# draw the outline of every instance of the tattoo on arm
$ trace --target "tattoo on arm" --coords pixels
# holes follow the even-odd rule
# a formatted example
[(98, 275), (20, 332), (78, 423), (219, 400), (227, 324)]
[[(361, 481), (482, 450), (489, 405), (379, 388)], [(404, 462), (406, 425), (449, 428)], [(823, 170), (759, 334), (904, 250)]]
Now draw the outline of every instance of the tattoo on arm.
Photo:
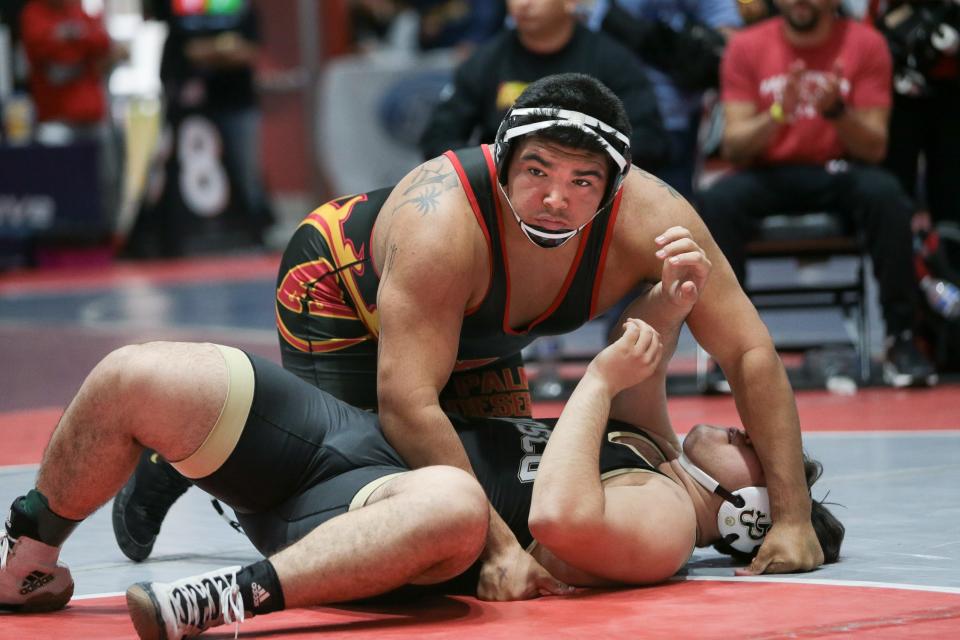
[(668, 191), (671, 196), (677, 199), (682, 199), (682, 196), (671, 186), (659, 178), (635, 166), (633, 166), (631, 170), (638, 173), (643, 178), (654, 183)]
[(455, 171), (443, 171), (444, 165), (440, 160), (421, 165), (402, 195), (406, 197), (393, 209), (394, 214), (399, 208), (412, 203), (422, 215), (436, 211), (439, 205), (439, 197), (444, 192), (459, 187), (460, 183)]

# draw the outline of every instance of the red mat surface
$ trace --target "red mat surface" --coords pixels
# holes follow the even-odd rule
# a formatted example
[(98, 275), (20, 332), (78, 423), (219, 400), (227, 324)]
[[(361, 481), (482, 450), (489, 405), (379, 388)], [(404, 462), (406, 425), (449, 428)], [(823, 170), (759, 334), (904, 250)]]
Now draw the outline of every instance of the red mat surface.
[[(518, 603), (484, 603), (465, 597), (432, 598), (415, 605), (387, 607), (324, 607), (284, 612), (245, 621), (240, 628), (240, 637), (274, 637), (289, 640), (324, 637), (364, 640), (399, 638), (482, 638), (492, 640), (544, 638), (688, 638), (727, 640), (733, 638), (838, 638), (889, 639), (952, 638), (960, 627), (960, 595), (899, 589), (792, 583), (693, 581), (640, 589), (585, 593)], [(107, 640), (134, 636), (122, 596), (75, 601), (66, 611), (40, 615), (0, 615), (0, 638), (95, 638)], [(203, 633), (202, 638), (233, 638), (233, 625)]]
[[(903, 431), (960, 429), (960, 387), (952, 385), (925, 390), (863, 389), (854, 396), (841, 396), (824, 392), (806, 392), (796, 395), (804, 432), (829, 431)], [(38, 463), (43, 450), (62, 412), (62, 408), (46, 408), (0, 413), (0, 440), (6, 444), (0, 450), (0, 466)], [(726, 397), (696, 397), (674, 398), (670, 400), (670, 413), (678, 431), (684, 432), (699, 422), (723, 425), (740, 425), (732, 398)], [(562, 409), (562, 403), (536, 403), (535, 414), (540, 417), (557, 417)]]
[(248, 280), (258, 278), (275, 279), (281, 256), (274, 254), (251, 256), (223, 257), (200, 257), (185, 259), (118, 263), (105, 267), (66, 269), (25, 270), (6, 273), (0, 276), (0, 293), (14, 295), (107, 288), (124, 284), (149, 282), (155, 284), (191, 282)]
[[(953, 430), (960, 429), (960, 385), (942, 385), (931, 389), (894, 390), (887, 388), (874, 388), (862, 389), (852, 396), (837, 395), (824, 391), (809, 391), (797, 393), (796, 397), (803, 432), (830, 431), (890, 431)], [(732, 397), (685, 396), (669, 398), (670, 416), (678, 432), (684, 432), (696, 424), (741, 425)], [(558, 417), (564, 404), (559, 402), (535, 403), (534, 414), (540, 417)]]

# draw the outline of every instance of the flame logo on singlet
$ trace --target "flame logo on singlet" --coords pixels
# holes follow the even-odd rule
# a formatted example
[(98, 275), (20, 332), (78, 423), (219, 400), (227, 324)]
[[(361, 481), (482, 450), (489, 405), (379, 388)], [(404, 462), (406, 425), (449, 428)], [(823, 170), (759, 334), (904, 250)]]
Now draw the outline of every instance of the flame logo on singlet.
[[(323, 257), (296, 265), (287, 271), (277, 289), (277, 307), (276, 314), (278, 329), (285, 342), (298, 350), (306, 352), (326, 352), (339, 350), (370, 340), (375, 340), (379, 332), (379, 321), (375, 305), (369, 305), (363, 300), (357, 280), (366, 268), (366, 249), (362, 244), (359, 250), (344, 232), (344, 225), (351, 216), (356, 205), (367, 200), (367, 196), (362, 194), (322, 205), (307, 216), (300, 226), (310, 226), (319, 233), (330, 252), (330, 259)], [(351, 338), (331, 338), (323, 340), (306, 340), (294, 334), (283, 321), (281, 307), (297, 315), (305, 312), (312, 316), (360, 322), (366, 330), (364, 335)]]

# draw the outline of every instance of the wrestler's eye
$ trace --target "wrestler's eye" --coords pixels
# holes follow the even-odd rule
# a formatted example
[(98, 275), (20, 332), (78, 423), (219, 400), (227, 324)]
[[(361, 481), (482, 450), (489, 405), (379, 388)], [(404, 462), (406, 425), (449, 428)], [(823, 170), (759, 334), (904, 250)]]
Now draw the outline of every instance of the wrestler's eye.
[(585, 187), (589, 187), (593, 186), (593, 183), (589, 180), (583, 179), (582, 178), (574, 180), (574, 184), (578, 186)]
[(540, 169), (536, 167), (531, 167), (527, 169), (529, 170), (528, 171), (531, 175), (539, 177), (546, 176), (545, 172), (544, 172)]

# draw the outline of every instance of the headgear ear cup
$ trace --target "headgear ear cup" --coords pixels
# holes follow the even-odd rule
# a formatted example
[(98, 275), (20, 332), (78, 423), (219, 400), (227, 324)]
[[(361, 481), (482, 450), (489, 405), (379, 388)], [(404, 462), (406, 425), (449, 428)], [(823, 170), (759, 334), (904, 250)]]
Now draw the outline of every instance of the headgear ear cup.
[(722, 539), (734, 549), (750, 555), (761, 543), (773, 523), (770, 515), (768, 491), (763, 487), (746, 487), (732, 492), (726, 489), (716, 480), (689, 460), (685, 454), (680, 454), (678, 461), (691, 477), (707, 490), (721, 496), (723, 500), (717, 514), (718, 531)]
[(717, 520), (720, 535), (731, 547), (746, 554), (751, 554), (763, 541), (772, 524), (770, 514), (768, 493), (765, 487), (747, 487), (733, 492), (734, 495), (742, 497), (744, 501), (744, 507), (737, 507), (725, 500), (718, 511)]

